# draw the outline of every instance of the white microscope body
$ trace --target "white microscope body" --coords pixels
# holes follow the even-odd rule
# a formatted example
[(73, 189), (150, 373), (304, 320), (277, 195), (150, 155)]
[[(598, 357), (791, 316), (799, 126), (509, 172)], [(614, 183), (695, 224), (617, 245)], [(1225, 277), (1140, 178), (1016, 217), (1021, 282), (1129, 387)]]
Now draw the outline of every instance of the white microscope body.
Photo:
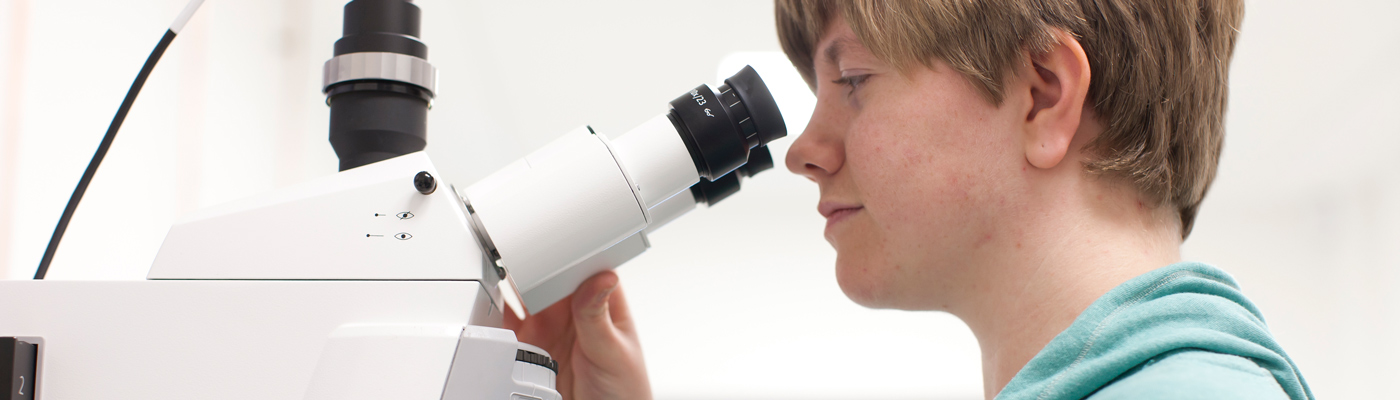
[[(200, 211), (172, 227), (144, 281), (0, 281), (0, 336), (36, 347), (33, 371), (11, 383), (27, 399), (560, 399), (554, 388), (557, 366), (544, 350), (517, 341), (513, 332), (501, 328), (506, 301), (517, 312), (537, 312), (570, 294), (585, 278), (628, 261), (648, 248), (646, 234), (703, 203), (711, 204), (738, 189), (738, 178), (773, 166), (765, 144), (786, 134), (775, 103), (754, 70), (746, 68), (714, 92), (703, 85), (671, 102), (671, 110), (612, 140), (581, 127), (461, 191), (437, 180), (438, 173), (425, 153), (417, 150), (387, 157), (362, 148), (372, 161), (363, 161), (338, 173), (291, 188)], [(404, 58), (390, 53), (347, 52), (328, 63), (327, 94), (344, 81), (374, 91), (398, 81), (432, 92), (431, 81), (389, 67), (376, 72), (345, 65)], [(406, 9), (401, 0), (356, 0), (346, 7), (347, 27), (357, 2)], [(337, 144), (335, 106), (333, 99), (332, 142)], [(332, 67), (341, 68), (342, 80), (331, 79)], [(403, 64), (422, 72), (425, 62)]]
[[(697, 199), (688, 190), (700, 179), (673, 126), (648, 122), (612, 143), (582, 127), (458, 193), (444, 184), (424, 195), (413, 182), (420, 173), (438, 176), (426, 153), (417, 152), (345, 171), (291, 188), (201, 211), (172, 227), (145, 282), (0, 281), (0, 303), (16, 306), (0, 312), (0, 334), (38, 344), (38, 395), (47, 399), (238, 399), (242, 398), (323, 399), (558, 399), (550, 367), (518, 360), (527, 353), (548, 357), (544, 351), (516, 341), (512, 331), (500, 329), (505, 301), (518, 292), (526, 309), (533, 313), (570, 294), (586, 277), (627, 261), (648, 248), (644, 234), (696, 207)], [(648, 142), (670, 135), (680, 149), (680, 158), (649, 157), (659, 163), (686, 166), (691, 170), (646, 164), (647, 154), (665, 154)], [(512, 279), (517, 290), (504, 289)]]

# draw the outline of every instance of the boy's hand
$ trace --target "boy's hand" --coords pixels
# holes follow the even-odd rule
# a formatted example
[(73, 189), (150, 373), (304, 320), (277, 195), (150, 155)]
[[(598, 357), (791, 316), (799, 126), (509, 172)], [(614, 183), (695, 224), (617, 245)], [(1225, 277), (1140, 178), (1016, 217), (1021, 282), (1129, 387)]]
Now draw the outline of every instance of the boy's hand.
[(545, 349), (559, 365), (556, 388), (566, 400), (611, 399), (651, 399), (651, 393), (637, 334), (616, 275), (613, 271), (604, 271), (588, 279), (571, 295), (523, 321), (516, 319), (513, 313), (506, 312), (504, 327), (515, 331), (518, 340)]

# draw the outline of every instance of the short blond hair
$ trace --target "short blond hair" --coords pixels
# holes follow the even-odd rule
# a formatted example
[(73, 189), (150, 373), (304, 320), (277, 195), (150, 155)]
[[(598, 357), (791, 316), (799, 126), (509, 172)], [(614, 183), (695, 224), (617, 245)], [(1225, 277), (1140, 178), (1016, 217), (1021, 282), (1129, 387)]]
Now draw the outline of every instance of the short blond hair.
[(1024, 51), (1043, 51), (1055, 44), (1052, 28), (1073, 34), (1086, 52), (1092, 73), (1087, 100), (1107, 128), (1087, 147), (1096, 157), (1085, 165), (1087, 172), (1128, 178), (1145, 197), (1176, 207), (1180, 214), (1183, 238), (1190, 234), (1200, 203), (1214, 179), (1222, 146), (1229, 64), (1243, 14), (1242, 0), (936, 0), (878, 1), (776, 0), (777, 29), (782, 48), (807, 82), (815, 88), (814, 51), (830, 18), (843, 17), (861, 42), (877, 57), (903, 70), (915, 65), (932, 66), (934, 60), (941, 60), (969, 79), (992, 104), (1002, 104), (1006, 75), (1025, 62)]

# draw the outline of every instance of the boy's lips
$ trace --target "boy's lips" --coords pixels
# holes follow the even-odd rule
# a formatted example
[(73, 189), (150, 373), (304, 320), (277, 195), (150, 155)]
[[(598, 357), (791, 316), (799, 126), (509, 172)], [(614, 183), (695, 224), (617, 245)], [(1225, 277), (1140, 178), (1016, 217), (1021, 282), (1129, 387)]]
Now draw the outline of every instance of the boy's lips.
[(832, 227), (839, 222), (854, 214), (863, 210), (863, 206), (857, 204), (833, 202), (821, 202), (818, 206), (818, 212), (827, 219), (826, 228), (825, 228), (827, 236), (830, 237)]
[(830, 219), (841, 214), (858, 210), (864, 207), (863, 206), (856, 204), (833, 202), (821, 202), (818, 206), (818, 212), (825, 218)]

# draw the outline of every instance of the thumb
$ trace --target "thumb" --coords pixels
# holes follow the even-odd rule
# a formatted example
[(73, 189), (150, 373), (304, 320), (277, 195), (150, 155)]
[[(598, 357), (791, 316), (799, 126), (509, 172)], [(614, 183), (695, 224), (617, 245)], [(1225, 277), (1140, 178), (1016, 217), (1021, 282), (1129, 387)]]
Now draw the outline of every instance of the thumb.
[(579, 343), (592, 346), (605, 345), (614, 340), (614, 327), (609, 310), (609, 299), (618, 286), (619, 282), (618, 276), (611, 270), (598, 273), (581, 284), (574, 294), (572, 300), (572, 309)]

